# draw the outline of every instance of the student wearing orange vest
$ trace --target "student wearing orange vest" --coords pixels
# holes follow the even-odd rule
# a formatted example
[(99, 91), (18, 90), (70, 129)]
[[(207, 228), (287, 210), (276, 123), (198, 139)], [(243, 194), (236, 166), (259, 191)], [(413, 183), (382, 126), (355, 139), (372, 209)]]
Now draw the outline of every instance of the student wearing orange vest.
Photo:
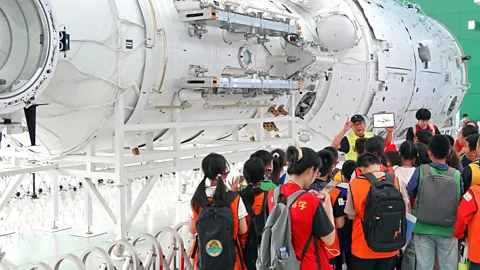
[[(189, 232), (197, 236), (192, 250), (191, 255), (195, 269), (218, 269), (218, 265), (228, 267), (225, 262), (235, 262), (232, 266), (234, 270), (241, 270), (245, 269), (239, 235), (245, 234), (248, 229), (245, 217), (249, 215), (240, 196), (236, 193), (231, 191), (227, 191), (227, 187), (224, 182), (229, 173), (228, 163), (222, 155), (216, 154), (210, 154), (202, 160), (202, 170), (205, 176), (197, 188), (191, 200), (191, 208)], [(203, 209), (213, 209), (215, 206), (218, 212), (225, 209), (230, 209), (232, 215), (233, 225), (233, 235), (221, 235), (222, 231), (217, 230), (214, 235), (220, 237), (209, 241), (205, 241), (208, 236), (201, 236), (212, 226), (197, 228), (198, 224), (205, 213)], [(218, 240), (222, 237), (227, 238), (233, 236), (233, 239), (226, 239), (223, 243)], [(224, 258), (231, 254), (234, 258)], [(224, 221), (224, 219), (219, 219), (219, 221)], [(226, 251), (227, 247), (231, 248)], [(235, 253), (235, 257), (234, 255), (230, 251)], [(214, 218), (217, 219), (217, 214)]]
[[(474, 161), (464, 168), (462, 173), (462, 177), (464, 185), (465, 190), (474, 185), (480, 184), (480, 139), (479, 141), (480, 135), (476, 134), (477, 135), (471, 135), (468, 137), (470, 141), (474, 142), (476, 137), (476, 142), (474, 147), (470, 142), (467, 146), (474, 156)], [(471, 149), (475, 148), (475, 150)]]
[(441, 134), (437, 126), (434, 125), (429, 123), (429, 122), (431, 118), (431, 113), (428, 109), (422, 108), (423, 109), (419, 109), (416, 113), (416, 118), (418, 122), (415, 126), (411, 127), (407, 130), (406, 140), (413, 141), (415, 136), (416, 132), (420, 130), (429, 130), (432, 134), (433, 135), (437, 135)]
[[(267, 206), (267, 202), (268, 192), (264, 191), (260, 188), (260, 184), (264, 177), (264, 169), (265, 165), (261, 159), (254, 157), (248, 160), (244, 165), (243, 170), (243, 174), (248, 184), (240, 193), (242, 199), (245, 205), (248, 215), (246, 218), (248, 232), (240, 236), (242, 241), (243, 252), (246, 268), (250, 270), (256, 269), (256, 262), (258, 255), (257, 251), (261, 240), (261, 235), (259, 232), (263, 231), (266, 221), (268, 213)], [(254, 222), (251, 221), (253, 217)]]
[[(480, 204), (480, 184), (476, 184), (471, 186), (463, 196), (457, 214), (457, 220), (455, 225), (454, 238), (463, 239), (463, 244), (469, 244), (468, 257), (470, 263), (469, 270), (480, 270), (480, 214), (478, 211)], [(468, 225), (468, 240), (466, 239), (465, 231)]]
[[(382, 137), (378, 136), (374, 136), (374, 137), (367, 139), (364, 146), (365, 148), (365, 152), (368, 152), (374, 154), (378, 159), (381, 164), (381, 169), (383, 172), (387, 172), (393, 174), (393, 167), (389, 167), (387, 159), (384, 153), (385, 149), (385, 143)], [(360, 168), (357, 168), (351, 178), (351, 179), (355, 179), (356, 177), (361, 175), (361, 171)]]
[(328, 150), (329, 151), (333, 154), (334, 160), (330, 175), (331, 178), (338, 183), (342, 183), (341, 169), (337, 167), (339, 163), (339, 154), (338, 150), (333, 147), (329, 146), (327, 147), (325, 147), (324, 150)]
[[(463, 168), (465, 168), (476, 159), (477, 159), (477, 148), (478, 132), (479, 131), (474, 128), (475, 133), (469, 135), (463, 139), (465, 141), (464, 148), (465, 155), (462, 156), (464, 157), (460, 157), (461, 159), (461, 163)], [(462, 131), (466, 129), (466, 127), (462, 129)], [(463, 133), (467, 134), (466, 131)], [(460, 139), (460, 134), (459, 137)]]
[[(353, 256), (352, 261), (353, 270), (388, 270), (393, 269), (398, 251), (392, 252), (375, 252), (369, 247), (365, 238), (362, 222), (364, 219), (365, 207), (365, 203), (371, 186), (370, 182), (361, 176), (350, 181), (350, 190), (348, 194), (345, 210), (345, 212), (353, 222), (352, 243), (352, 252)], [(382, 182), (385, 178), (385, 173), (382, 172), (381, 165), (377, 156), (367, 152), (359, 156), (357, 162), (363, 174), (372, 173)], [(398, 179), (395, 176), (395, 186), (399, 189)]]

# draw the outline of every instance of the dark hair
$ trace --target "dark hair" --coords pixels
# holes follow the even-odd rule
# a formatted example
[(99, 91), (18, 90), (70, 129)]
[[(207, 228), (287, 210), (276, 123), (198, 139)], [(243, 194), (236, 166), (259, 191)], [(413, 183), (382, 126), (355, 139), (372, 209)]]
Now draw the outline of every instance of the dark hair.
[(431, 118), (431, 113), (428, 109), (422, 108), (423, 109), (419, 109), (416, 113), (416, 118), (418, 121), (423, 120), (430, 120)]
[(479, 138), (480, 138), (480, 134), (472, 134), (474, 135), (470, 135), (466, 138), (467, 142), (467, 146), (470, 150), (471, 151), (476, 150), (477, 143)]
[(351, 179), (351, 177), (353, 173), (358, 166), (357, 167), (357, 162), (353, 160), (349, 160), (345, 161), (342, 167), (342, 174), (346, 180), (347, 179), (349, 182)]
[(402, 159), (400, 155), (400, 152), (395, 150), (393, 150), (385, 153), (385, 155), (387, 159), (393, 167), (394, 166), (401, 166), (402, 164)]
[(428, 145), (429, 140), (433, 135), (432, 136), (432, 131), (428, 130), (418, 130), (415, 135), (416, 136), (418, 141)]
[(459, 157), (457, 153), (452, 146), (451, 148), (450, 146), (450, 152), (446, 159), (446, 164), (450, 167), (455, 168), (455, 169), (460, 171), (461, 167), (461, 163)]
[(464, 137), (468, 137), (469, 135), (478, 134), (479, 132), (478, 133), (478, 128), (477, 128), (473, 126), (468, 125), (464, 127), (463, 127), (461, 131), (461, 132)]
[(205, 191), (207, 178), (213, 181), (218, 181), (215, 192), (212, 197), (212, 203), (219, 206), (228, 206), (227, 195), (227, 187), (221, 177), (224, 174), (225, 170), (229, 168), (229, 165), (227, 161), (224, 156), (215, 153), (211, 153), (204, 158), (201, 165), (204, 176), (203, 180), (199, 184), (191, 200), (191, 206), (197, 213), (201, 207), (202, 201), (202, 197), (206, 195)]
[(422, 143), (417, 143), (416, 145), (418, 149), (417, 167), (424, 164), (430, 164), (431, 162), (431, 161), (428, 154), (428, 147), (426, 144)]
[(442, 135), (434, 135), (430, 140), (428, 145), (428, 149), (436, 159), (446, 159), (449, 154), (450, 150), (450, 144), (448, 138)]
[(321, 161), (322, 164), (319, 172), (322, 177), (327, 175), (331, 172), (334, 162), (334, 156), (331, 151), (327, 150), (328, 149), (324, 149), (318, 152), (318, 156), (320, 157)]
[(248, 183), (248, 186), (244, 188), (241, 192), (242, 199), (246, 206), (250, 206), (253, 205), (255, 197), (254, 186), (260, 182), (264, 177), (265, 169), (265, 165), (261, 159), (254, 157), (247, 161), (244, 165), (243, 170), (243, 174), (245, 178)]
[(467, 121), (465, 124), (465, 126), (468, 126), (468, 124), (473, 123), (475, 127), (477, 127), (478, 130), (478, 124), (474, 121)]
[(357, 163), (358, 167), (364, 167), (364, 168), (368, 167), (372, 165), (381, 165), (379, 160), (377, 156), (371, 153), (367, 152), (362, 154), (357, 158)]
[(416, 144), (411, 141), (404, 141), (400, 146), (400, 155), (402, 159), (407, 160), (413, 160), (417, 158), (418, 156), (418, 148)]
[(368, 139), (365, 143), (365, 151), (373, 154), (376, 155), (381, 163), (382, 164), (386, 166), (387, 164), (387, 159), (384, 154), (385, 149), (385, 145), (384, 138), (383, 138), (379, 136), (375, 136), (373, 137)]
[(466, 114), (463, 114), (462, 118), (468, 117), (468, 114), (464, 113)]
[(455, 145), (455, 139), (450, 135), (445, 135), (449, 140), (450, 141), (450, 145), (453, 146)]
[(270, 178), (276, 185), (279, 185), (280, 175), (281, 172), (286, 162), (286, 152), (280, 149), (276, 149), (271, 152), (273, 159), (273, 168), (271, 173)]
[(336, 161), (339, 157), (339, 153), (337, 149), (331, 146), (328, 146), (323, 149), (326, 150), (330, 151), (333, 155), (334, 161)]
[(312, 167), (316, 170), (320, 168), (322, 164), (321, 160), (317, 153), (313, 150), (309, 148), (304, 147), (300, 148), (301, 150), (301, 154), (295, 146), (291, 146), (287, 149), (286, 153), (288, 164), (288, 168), (287, 173), (291, 175), (301, 175), (307, 170)]
[(367, 139), (362, 137), (363, 138), (357, 138), (357, 140), (355, 142), (355, 150), (357, 154), (358, 155), (359, 155), (365, 152), (365, 143)]

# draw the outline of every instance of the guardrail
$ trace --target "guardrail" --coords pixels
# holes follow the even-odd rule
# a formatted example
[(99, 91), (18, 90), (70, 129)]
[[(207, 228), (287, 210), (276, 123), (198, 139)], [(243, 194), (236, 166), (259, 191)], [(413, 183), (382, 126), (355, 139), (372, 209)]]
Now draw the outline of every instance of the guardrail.
[[(167, 270), (193, 270), (194, 268), (189, 258), (191, 237), (185, 242), (179, 232), (183, 228), (188, 226), (188, 222), (183, 222), (173, 228), (167, 227), (160, 228), (157, 232), (153, 234), (145, 233), (131, 240), (118, 240), (110, 244), (106, 250), (99, 247), (93, 247), (88, 249), (79, 257), (73, 254), (65, 254), (57, 258), (54, 262), (53, 267), (45, 262), (38, 262), (28, 267), (29, 270), (58, 270), (64, 261), (68, 261), (74, 265), (69, 267), (73, 270), (84, 270), (88, 269), (111, 270), (119, 269), (126, 270), (156, 270), (160, 269)], [(161, 242), (158, 238), (165, 235), (169, 235), (168, 247), (162, 246)], [(145, 241), (149, 244), (145, 254), (145, 247), (138, 249), (139, 243)], [(94, 260), (88, 260), (91, 256)], [(143, 254), (139, 251), (142, 250)]]

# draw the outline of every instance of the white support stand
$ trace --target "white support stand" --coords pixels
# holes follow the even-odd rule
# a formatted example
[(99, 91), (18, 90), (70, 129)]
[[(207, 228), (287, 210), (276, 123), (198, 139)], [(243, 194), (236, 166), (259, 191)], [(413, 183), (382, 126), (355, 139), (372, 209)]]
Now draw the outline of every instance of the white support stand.
[(92, 199), (91, 195), (87, 192), (85, 192), (85, 221), (87, 228), (88, 229), (84, 232), (85, 231), (70, 234), (70, 235), (78, 237), (86, 238), (90, 238), (105, 234), (108, 232), (95, 232), (95, 233), (91, 230), (93, 223), (93, 206)]
[(58, 222), (59, 220), (59, 180), (60, 176), (51, 174), (52, 180), (52, 184), (51, 188), (52, 192), (52, 211), (53, 223), (51, 227), (39, 228), (35, 230), (53, 233), (70, 229), (73, 227), (63, 226), (59, 226)]
[(115, 170), (114, 179), (117, 185), (116, 190), (116, 223), (115, 227), (117, 240), (122, 239), (126, 239), (127, 237), (126, 206), (126, 184), (124, 162), (125, 155), (124, 150), (124, 145), (125, 131), (124, 126), (125, 116), (125, 99), (124, 95), (121, 95), (115, 104), (115, 114), (114, 118), (115, 122), (115, 140), (114, 144), (115, 158)]

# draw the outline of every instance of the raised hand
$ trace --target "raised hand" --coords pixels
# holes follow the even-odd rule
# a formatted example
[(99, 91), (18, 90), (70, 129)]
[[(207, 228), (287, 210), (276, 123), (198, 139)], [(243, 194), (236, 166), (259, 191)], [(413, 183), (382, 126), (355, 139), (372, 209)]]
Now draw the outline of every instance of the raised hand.
[(237, 177), (233, 178), (229, 181), (228, 182), (230, 186), (231, 191), (232, 191), (236, 192), (240, 190), (240, 184), (239, 186), (240, 178), (239, 176), (235, 176)]
[(348, 117), (347, 116), (347, 120), (344, 126), (344, 130), (345, 132), (349, 131), (352, 127), (353, 124), (352, 123)]

